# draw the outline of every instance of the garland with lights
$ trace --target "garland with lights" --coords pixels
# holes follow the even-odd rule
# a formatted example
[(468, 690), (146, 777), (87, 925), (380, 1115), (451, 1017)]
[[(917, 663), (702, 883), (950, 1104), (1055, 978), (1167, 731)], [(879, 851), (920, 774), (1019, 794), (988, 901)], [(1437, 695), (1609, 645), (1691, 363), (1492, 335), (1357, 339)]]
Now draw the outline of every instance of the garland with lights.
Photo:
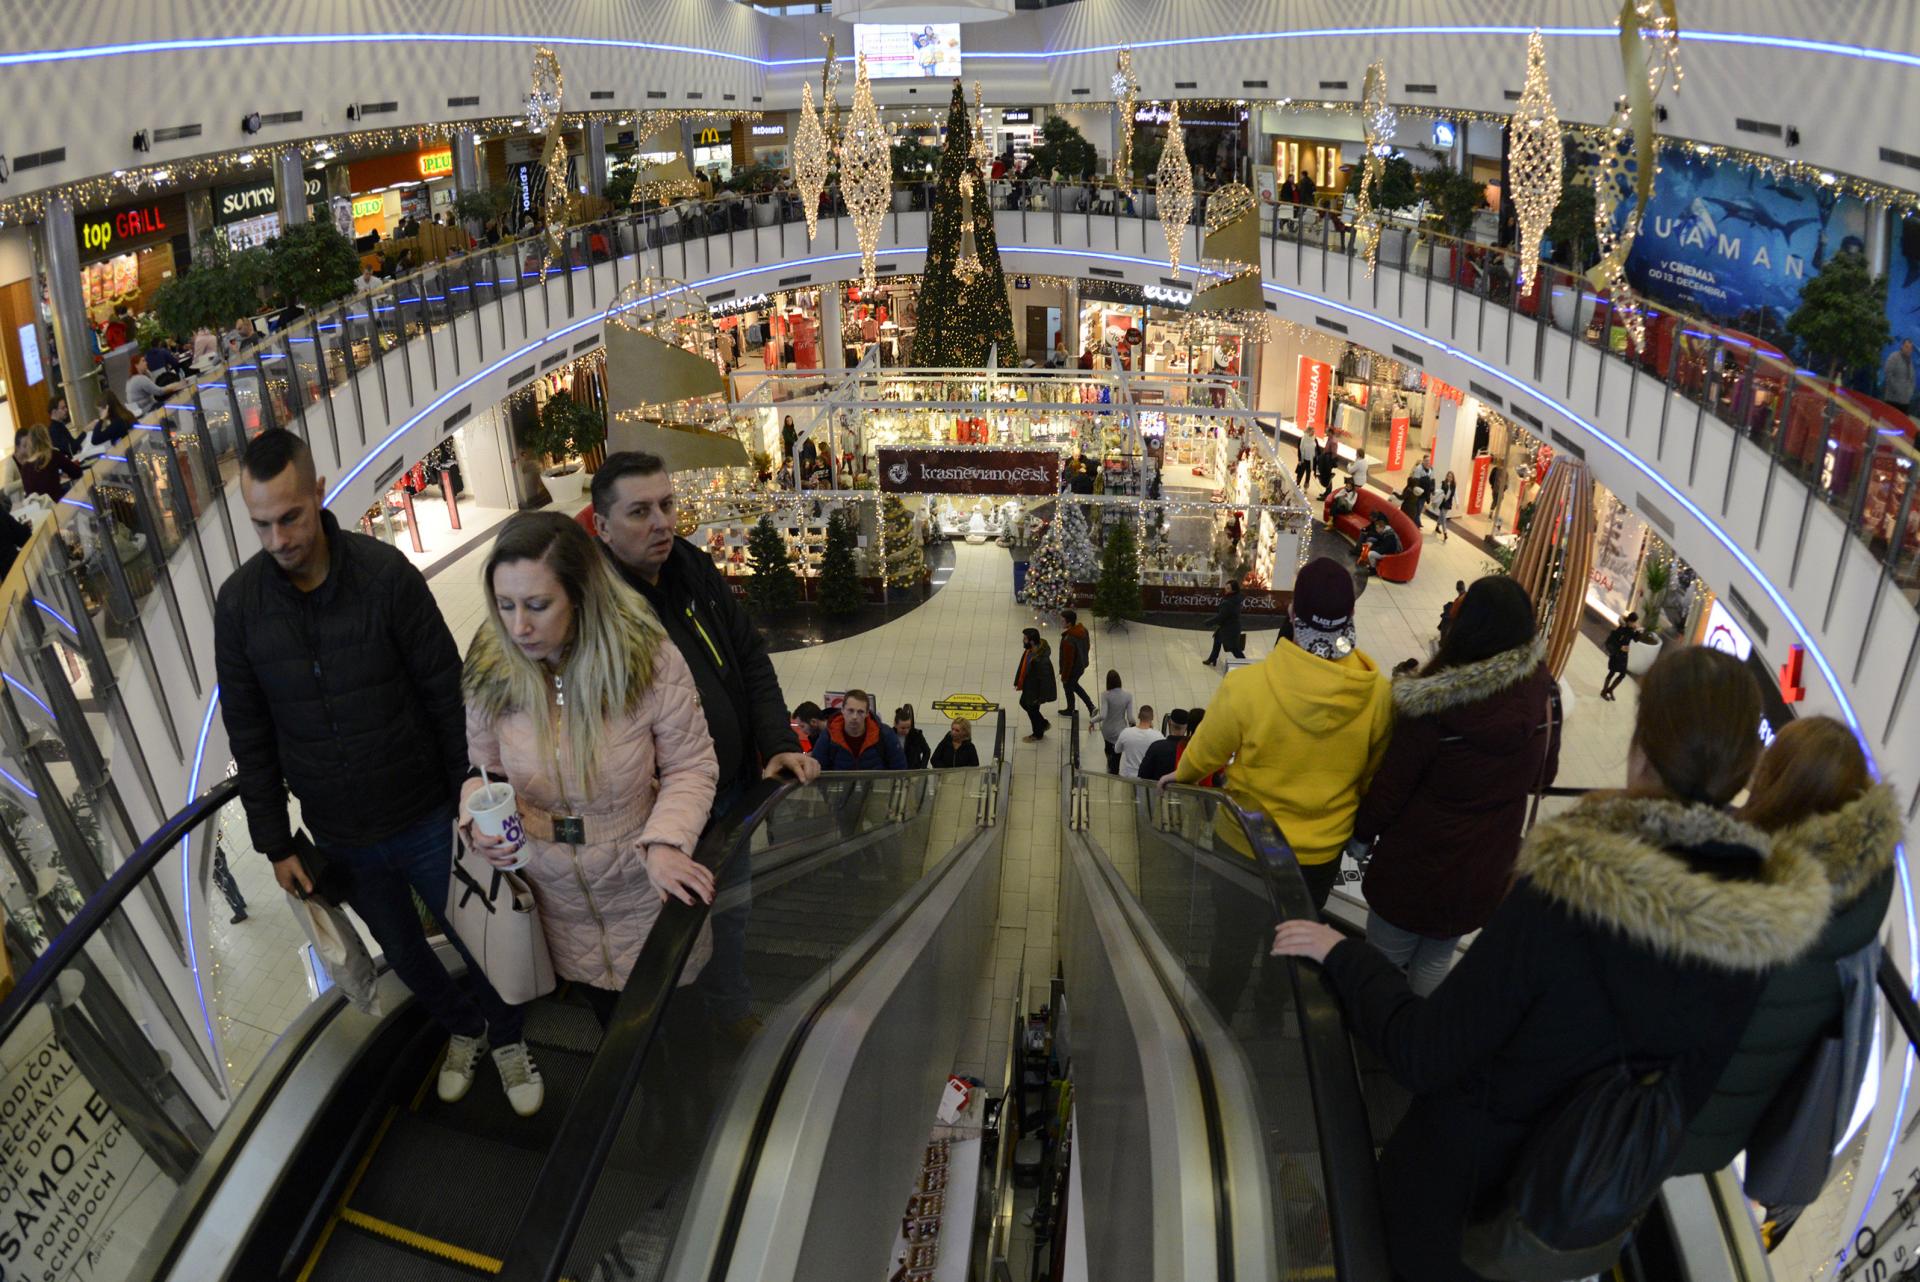
[(839, 149), (843, 197), (854, 224), (861, 252), (862, 289), (870, 291), (875, 287), (877, 246), (882, 221), (891, 203), (892, 185), (891, 141), (878, 115), (864, 54), (859, 57), (853, 105)]
[(1397, 116), (1387, 100), (1387, 84), (1383, 61), (1376, 60), (1368, 68), (1364, 81), (1362, 121), (1364, 132), (1364, 168), (1357, 200), (1355, 232), (1366, 259), (1366, 274), (1370, 279), (1376, 271), (1381, 228), (1379, 212), (1374, 208), (1373, 199), (1382, 177), (1386, 157), (1397, 129)]
[(1118, 52), (1117, 69), (1112, 79), (1115, 100), (1114, 108), (1120, 112), (1120, 142), (1114, 156), (1114, 182), (1122, 194), (1131, 195), (1133, 190), (1132, 162), (1139, 84), (1133, 70), (1131, 48), (1123, 47)]
[(815, 107), (811, 82), (803, 82), (800, 121), (794, 137), (793, 166), (795, 187), (800, 196), (807, 225), (809, 242), (813, 241), (817, 232), (820, 199), (824, 190), (830, 166), (830, 148), (825, 128)]

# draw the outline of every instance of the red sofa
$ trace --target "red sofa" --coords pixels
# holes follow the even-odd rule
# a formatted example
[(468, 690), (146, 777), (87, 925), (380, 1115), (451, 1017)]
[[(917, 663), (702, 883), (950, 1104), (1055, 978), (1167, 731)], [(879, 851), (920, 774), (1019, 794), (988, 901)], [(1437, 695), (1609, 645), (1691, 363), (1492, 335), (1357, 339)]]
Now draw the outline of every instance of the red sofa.
[(1375, 568), (1380, 578), (1395, 582), (1412, 582), (1417, 569), (1423, 537), (1420, 528), (1390, 499), (1372, 490), (1361, 489), (1353, 512), (1332, 516), (1332, 500), (1340, 491), (1328, 496), (1323, 505), (1323, 520), (1340, 535), (1357, 544), (1373, 513), (1382, 512), (1402, 543), (1402, 551), (1381, 558)]

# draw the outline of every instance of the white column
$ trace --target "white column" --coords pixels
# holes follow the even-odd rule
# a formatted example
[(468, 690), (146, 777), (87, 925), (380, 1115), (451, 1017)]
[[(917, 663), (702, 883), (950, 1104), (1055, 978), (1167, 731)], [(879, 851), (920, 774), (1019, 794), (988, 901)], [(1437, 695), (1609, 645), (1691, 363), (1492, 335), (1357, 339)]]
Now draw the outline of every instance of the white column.
[(77, 240), (72, 206), (64, 195), (55, 195), (47, 199), (40, 226), (41, 262), (46, 274), (61, 372), (73, 422), (86, 423), (91, 419), (98, 404), (100, 384), (99, 368), (93, 358), (88, 319), (80, 282)]
[(845, 346), (842, 334), (841, 288), (838, 282), (829, 281), (821, 287), (820, 322), (824, 369), (839, 370), (845, 368)]
[(1464, 513), (1466, 497), (1471, 480), (1474, 433), (1482, 407), (1474, 397), (1467, 397), (1457, 405), (1443, 406), (1434, 433), (1432, 466), (1438, 479), (1450, 472), (1454, 473), (1460, 498), (1456, 505), (1456, 512)]

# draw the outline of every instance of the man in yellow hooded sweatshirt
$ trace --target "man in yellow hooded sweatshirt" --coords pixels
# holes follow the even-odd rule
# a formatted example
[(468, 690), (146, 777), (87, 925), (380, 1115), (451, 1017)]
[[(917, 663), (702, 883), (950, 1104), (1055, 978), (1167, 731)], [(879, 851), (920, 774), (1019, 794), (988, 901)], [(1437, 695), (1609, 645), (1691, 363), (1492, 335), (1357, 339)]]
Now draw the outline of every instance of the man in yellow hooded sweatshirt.
[[(1318, 558), (1298, 572), (1290, 611), (1293, 639), (1280, 641), (1262, 663), (1228, 673), (1169, 781), (1190, 784), (1226, 767), (1226, 792), (1241, 807), (1267, 814), (1293, 849), (1317, 910), (1322, 909), (1338, 878), (1340, 852), (1350, 837), (1358, 805), (1384, 756), (1393, 729), (1390, 679), (1354, 642), (1354, 591), (1350, 570), (1329, 558)], [(1216, 877), (1214, 885), (1215, 937), (1206, 990), (1229, 1020), (1270, 926), (1270, 911), (1262, 899)], [(1250, 855), (1240, 825), (1222, 813), (1215, 830), (1229, 847)]]

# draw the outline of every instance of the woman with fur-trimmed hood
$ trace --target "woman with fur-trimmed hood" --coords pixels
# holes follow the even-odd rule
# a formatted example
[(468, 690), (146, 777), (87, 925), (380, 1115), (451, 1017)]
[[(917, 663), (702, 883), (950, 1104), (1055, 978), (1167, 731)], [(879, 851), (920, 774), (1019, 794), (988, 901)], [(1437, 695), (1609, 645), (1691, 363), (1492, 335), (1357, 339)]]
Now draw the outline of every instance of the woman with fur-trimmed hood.
[(1804, 855), (1823, 871), (1832, 889), (1833, 914), (1810, 950), (1791, 965), (1772, 974), (1742, 1038), (1705, 1108), (1691, 1122), (1675, 1174), (1707, 1173), (1726, 1167), (1746, 1145), (1771, 1102), (1823, 1037), (1841, 1026), (1842, 992), (1838, 962), (1874, 942), (1889, 908), (1903, 828), (1892, 786), (1874, 783), (1858, 740), (1846, 725), (1828, 716), (1792, 720), (1778, 734), (1756, 770), (1742, 818), (1774, 836), (1775, 850)]
[(1518, 852), (1529, 798), (1557, 774), (1560, 731), (1553, 678), (1544, 663), (1531, 602), (1523, 587), (1505, 576), (1489, 576), (1474, 583), (1454, 609), (1436, 654), (1421, 670), (1393, 681), (1394, 726), (1391, 741), (1356, 815), (1353, 842), (1357, 858), (1372, 846), (1363, 886), (1369, 910), (1367, 940), (1408, 974), (1415, 994), (1430, 994), (1446, 975), (1460, 938), (1484, 926), (1505, 896)]
[(1355, 1035), (1371, 1046), (1414, 1099), (1378, 1161), (1393, 1268), (1404, 1279), (1473, 1279), (1459, 1256), (1468, 1220), (1493, 1210), (1528, 1133), (1596, 1071), (1621, 1062), (1667, 1064), (1690, 1118), (1703, 1107), (1736, 1048), (1770, 974), (1801, 956), (1825, 927), (1831, 898), (1826, 877), (1813, 861), (1725, 809), (1747, 784), (1759, 752), (1760, 690), (1745, 665), (1730, 655), (1694, 646), (1663, 655), (1643, 682), (1624, 792), (1595, 795), (1531, 833), (1518, 858), (1514, 888), (1452, 972), (1428, 998), (1413, 994), (1404, 975), (1370, 946), (1314, 921), (1289, 921), (1278, 927), (1274, 952), (1319, 961)]
[[(584, 984), (604, 1021), (668, 895), (686, 902), (712, 901), (713, 873), (692, 859), (715, 795), (718, 764), (690, 670), (646, 602), (617, 578), (582, 526), (555, 512), (516, 514), (503, 528), (484, 571), (492, 609), (467, 652), (463, 680), (471, 761), (514, 787), (531, 857), (522, 872), (532, 885), (556, 975)], [(463, 797), (462, 818), (469, 843), (498, 865), (513, 863), (515, 847), (473, 831)], [(691, 983), (711, 950), (705, 931), (680, 979)]]

